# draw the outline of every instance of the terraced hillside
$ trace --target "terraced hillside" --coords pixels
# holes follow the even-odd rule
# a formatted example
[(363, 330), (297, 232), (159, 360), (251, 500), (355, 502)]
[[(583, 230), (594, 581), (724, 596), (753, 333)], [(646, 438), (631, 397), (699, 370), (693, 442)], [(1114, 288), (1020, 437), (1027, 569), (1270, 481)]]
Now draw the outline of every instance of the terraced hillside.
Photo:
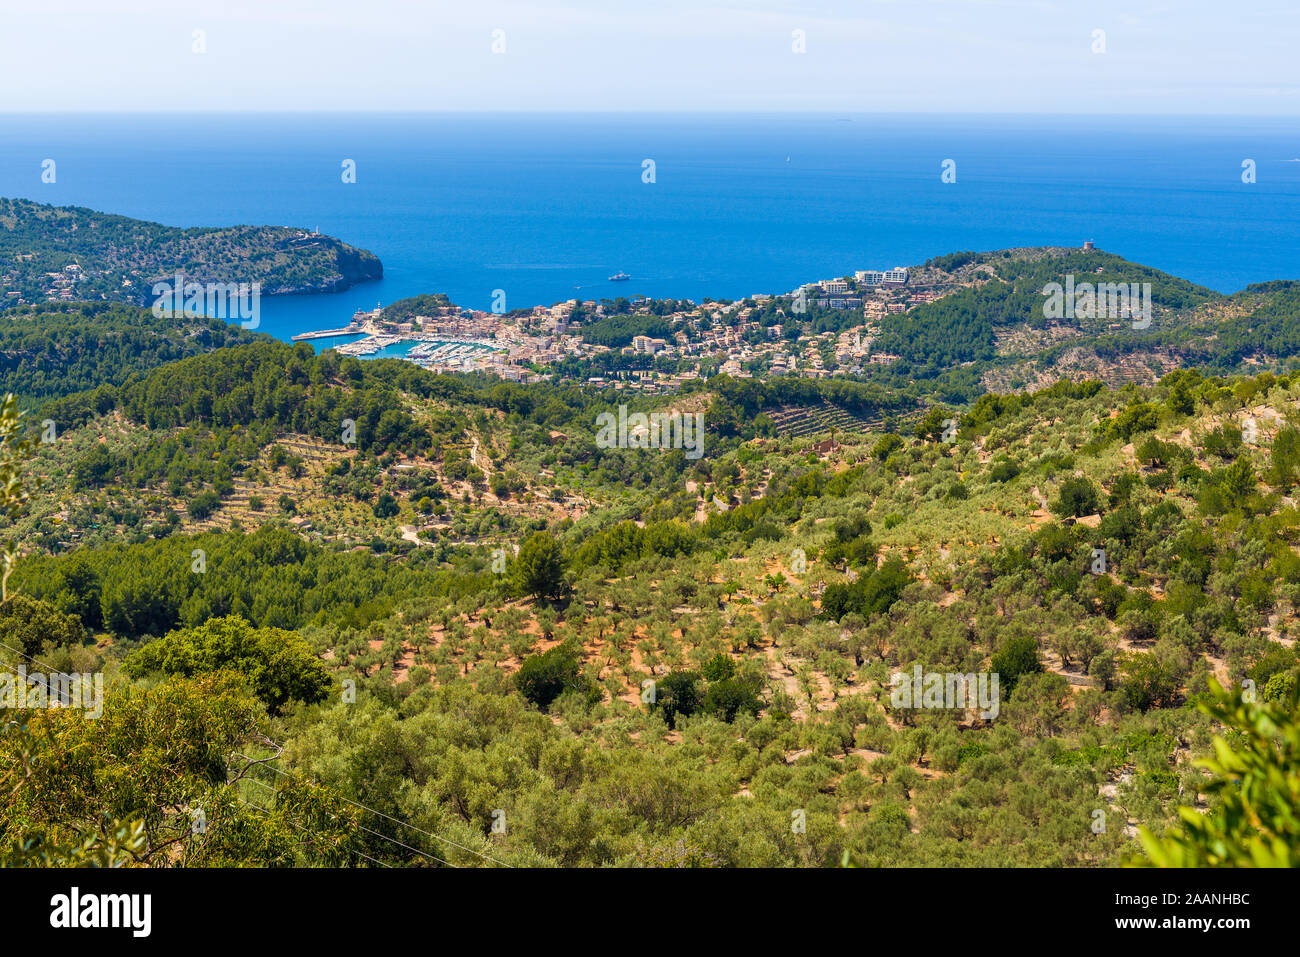
[(872, 423), (828, 402), (824, 401), (815, 406), (784, 406), (766, 413), (775, 425), (778, 433), (781, 437), (798, 438), (827, 434), (833, 431), (838, 433), (851, 432), (865, 433), (873, 428)]

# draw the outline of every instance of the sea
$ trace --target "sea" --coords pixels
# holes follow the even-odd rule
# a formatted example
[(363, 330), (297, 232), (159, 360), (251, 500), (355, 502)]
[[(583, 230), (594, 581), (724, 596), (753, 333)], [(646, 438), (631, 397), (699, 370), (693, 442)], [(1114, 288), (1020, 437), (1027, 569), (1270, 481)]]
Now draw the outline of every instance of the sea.
[[(280, 338), (346, 325), (354, 312), (420, 293), (444, 293), (463, 307), (512, 309), (573, 299), (641, 295), (699, 300), (788, 291), (804, 282), (864, 269), (911, 265), (949, 252), (1041, 245), (1097, 247), (1227, 293), (1270, 279), (1300, 278), (1300, 130), (1292, 119), (1126, 116), (627, 113), (623, 114), (101, 114), (0, 114), (0, 195), (105, 211), (176, 226), (271, 224), (316, 229), (379, 255), (385, 278), (336, 294), (263, 298), (259, 329)], [(55, 160), (55, 182), (42, 182), (46, 159)]]

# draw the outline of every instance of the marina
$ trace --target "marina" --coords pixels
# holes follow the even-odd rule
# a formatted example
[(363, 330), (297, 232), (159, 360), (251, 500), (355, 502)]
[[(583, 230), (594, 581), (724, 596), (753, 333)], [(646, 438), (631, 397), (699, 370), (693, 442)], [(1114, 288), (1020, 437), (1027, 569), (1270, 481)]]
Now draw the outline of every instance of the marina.
[(477, 360), (492, 352), (502, 351), (502, 347), (492, 342), (475, 339), (450, 339), (443, 337), (378, 334), (332, 347), (341, 354), (364, 358), (402, 358), (427, 367), (446, 366), (469, 369), (474, 368)]
[(395, 324), (382, 321), (382, 306), (378, 305), (373, 311), (361, 310), (355, 313), (350, 324), (342, 329), (309, 331), (292, 335), (292, 341), (313, 341), (318, 351), (332, 349), (341, 354), (361, 358), (401, 358), (426, 367), (470, 371), (479, 367), (481, 361), (494, 353), (508, 351), (508, 347), (490, 336), (466, 335), (443, 331), (399, 331)]

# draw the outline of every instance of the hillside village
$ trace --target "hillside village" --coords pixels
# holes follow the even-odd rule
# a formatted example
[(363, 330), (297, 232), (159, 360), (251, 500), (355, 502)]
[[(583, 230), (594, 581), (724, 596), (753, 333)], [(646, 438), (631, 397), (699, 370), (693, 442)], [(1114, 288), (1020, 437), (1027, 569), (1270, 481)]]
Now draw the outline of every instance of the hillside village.
[[(297, 340), (350, 334), (359, 338), (334, 347), (344, 354), (368, 357), (395, 355), (436, 372), (480, 372), (518, 383), (555, 381), (650, 395), (667, 393), (719, 373), (738, 379), (789, 377), (813, 381), (845, 377), (894, 383), (916, 375), (917, 356), (900, 355), (915, 338), (910, 321), (1012, 277), (1049, 273), (1052, 262), (1071, 263), (1084, 279), (1124, 272), (1123, 261), (1088, 244), (1078, 249), (1046, 248), (941, 257), (916, 267), (857, 271), (849, 275), (806, 283), (785, 294), (758, 293), (733, 301), (657, 300), (638, 295), (595, 300), (578, 299), (501, 313), (459, 307), (442, 296), (423, 296), (358, 313), (346, 329), (301, 334)], [(1030, 322), (1011, 317), (992, 331), (985, 357), (952, 365), (974, 368), (983, 390), (1004, 392), (1045, 386), (1059, 378), (1095, 378), (1117, 386), (1129, 381), (1149, 385), (1181, 362), (1168, 348), (1157, 344), (1129, 357), (1096, 350), (1097, 340), (1127, 334), (1133, 318), (1125, 304), (1115, 315), (1083, 320), (1042, 318)], [(1167, 302), (1155, 304), (1165, 324), (1203, 324), (1216, 306), (1207, 303), (1201, 314), (1170, 313)], [(1039, 289), (1017, 289), (1017, 294), (1033, 296), (1022, 307), (1045, 313)]]

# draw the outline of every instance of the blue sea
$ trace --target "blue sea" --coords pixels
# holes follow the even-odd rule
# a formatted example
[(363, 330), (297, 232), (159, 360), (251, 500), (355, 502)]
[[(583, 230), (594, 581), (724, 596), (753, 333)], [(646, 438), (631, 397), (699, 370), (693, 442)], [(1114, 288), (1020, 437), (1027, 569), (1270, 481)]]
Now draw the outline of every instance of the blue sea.
[[(267, 224), (313, 227), (379, 255), (386, 277), (339, 294), (263, 299), (260, 328), (278, 337), (344, 325), (354, 311), (419, 293), (441, 292), (468, 308), (490, 309), (495, 289), (504, 290), (507, 308), (631, 294), (698, 299), (786, 291), (802, 282), (861, 269), (909, 265), (948, 252), (1035, 245), (1077, 245), (1090, 238), (1098, 247), (1226, 292), (1272, 278), (1300, 278), (1300, 133), (1291, 120), (1129, 117), (780, 114), (387, 114), (0, 115), (0, 194), (97, 209), (177, 226)], [(41, 183), (41, 163), (56, 160), (57, 182)], [(943, 161), (955, 161), (956, 183), (941, 182)], [(356, 183), (341, 181), (345, 159), (356, 161)], [(1245, 159), (1254, 160), (1257, 182), (1241, 182)], [(654, 183), (643, 182), (644, 160), (654, 162)], [(606, 277), (622, 270), (632, 281), (612, 284)]]

